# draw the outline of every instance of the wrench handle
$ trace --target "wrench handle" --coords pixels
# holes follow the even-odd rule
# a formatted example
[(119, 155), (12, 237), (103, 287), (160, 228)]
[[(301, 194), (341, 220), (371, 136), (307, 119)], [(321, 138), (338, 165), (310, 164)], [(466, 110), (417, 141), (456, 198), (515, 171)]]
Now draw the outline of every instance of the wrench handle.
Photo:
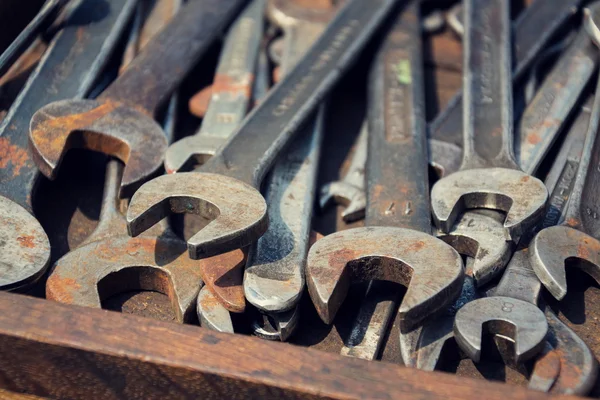
[(279, 153), (299, 131), (304, 122), (314, 113), (315, 109), (354, 61), (362, 49), (384, 19), (393, 9), (398, 0), (353, 0), (343, 7), (318, 40), (299, 63), (271, 91), (265, 100), (246, 118), (244, 123), (219, 152), (202, 167), (202, 171), (226, 175), (240, 180), (257, 188)]
[(427, 150), (422, 47), (418, 2), (412, 2), (397, 21), (388, 34), (382, 48), (379, 52), (370, 77), (370, 89), (368, 102), (369, 140), (367, 163), (367, 197), (366, 222), (367, 226), (391, 226), (431, 232)]
[(511, 39), (510, 2), (505, 0), (466, 0), (464, 4), (465, 20), (465, 40), (463, 86), (465, 91), (463, 117), (464, 131), (464, 151), (461, 169), (496, 167), (518, 169), (513, 150), (513, 115), (511, 65)]
[(154, 116), (158, 107), (166, 101), (181, 81), (211, 45), (220, 38), (227, 27), (244, 5), (245, 0), (197, 0), (187, 3), (173, 19), (142, 51), (131, 63), (127, 69), (100, 95), (100, 99), (108, 99), (124, 103)]

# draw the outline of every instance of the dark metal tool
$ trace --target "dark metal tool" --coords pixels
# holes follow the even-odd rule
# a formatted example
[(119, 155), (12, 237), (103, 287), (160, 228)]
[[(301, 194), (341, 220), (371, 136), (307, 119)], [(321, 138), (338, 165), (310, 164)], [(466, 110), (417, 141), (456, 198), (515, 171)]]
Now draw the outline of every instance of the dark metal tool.
[[(581, 0), (536, 0), (520, 14), (514, 23), (514, 68), (512, 72), (512, 80), (513, 84), (517, 83), (535, 60), (560, 27), (571, 17), (581, 2)], [(452, 99), (447, 107), (429, 126), (429, 152), (432, 165), (437, 169), (441, 177), (457, 171), (461, 164), (463, 133), (463, 110), (462, 91), (459, 91)], [(508, 88), (511, 81), (507, 80)]]
[(510, 33), (511, 29), (509, 7), (506, 1), (475, 1), (464, 2), (466, 26), (464, 61), (465, 69), (463, 73), (465, 86), (464, 153), (460, 170), (439, 180), (433, 187), (431, 193), (432, 214), (437, 226), (446, 233), (451, 230), (461, 212), (470, 208), (487, 208), (505, 211), (507, 215), (504, 223), (506, 238), (515, 242), (534, 225), (543, 214), (548, 194), (543, 182), (519, 169), (513, 152), (511, 62)]
[[(265, 198), (268, 204), (269, 228), (250, 251), (249, 260), (244, 273), (244, 293), (247, 300), (258, 309), (270, 315), (289, 311), (297, 307), (305, 287), (305, 265), (309, 247), (311, 232), (312, 213), (314, 206), (318, 168), (327, 112), (327, 99), (318, 109), (314, 118), (308, 121), (302, 129), (307, 130), (301, 133), (275, 163), (265, 184)], [(280, 70), (283, 77), (298, 63), (323, 32), (343, 2), (315, 2), (311, 5), (298, 1), (272, 0), (268, 6), (270, 19), (284, 30), (284, 50)]]
[[(32, 215), (32, 202), (38, 171), (29, 151), (27, 141), (29, 124), (35, 110), (52, 101), (72, 97), (83, 97), (88, 93), (109, 55), (134, 8), (134, 0), (113, 0), (102, 3), (84, 0), (72, 10), (66, 20), (64, 28), (56, 34), (45, 54), (0, 126), (0, 189), (2, 208), (2, 256), (0, 274), (0, 288), (4, 290), (25, 289), (35, 283), (44, 272), (50, 258), (50, 246), (47, 236), (37, 220)], [(140, 177), (153, 171), (137, 169)], [(95, 23), (89, 24), (90, 19), (98, 19), (98, 15), (104, 16)], [(104, 8), (107, 4), (111, 7), (108, 11)]]
[[(266, 231), (268, 223), (267, 204), (258, 190), (265, 174), (283, 148), (289, 143), (302, 124), (351, 64), (388, 13), (394, 9), (396, 0), (353, 0), (342, 8), (317, 42), (288, 75), (281, 81), (249, 116), (235, 134), (213, 157), (196, 172), (174, 174), (157, 178), (142, 186), (132, 199), (127, 215), (130, 235), (135, 236), (147, 229), (170, 212), (199, 213), (213, 221), (187, 241), (191, 258), (204, 258), (244, 247), (254, 242)], [(228, 273), (231, 264), (223, 265), (201, 265), (203, 279), (207, 281), (219, 279)], [(242, 285), (241, 275), (232, 276), (230, 287)], [(216, 277), (207, 277), (207, 272)]]
[[(562, 218), (559, 226), (546, 228), (539, 232), (532, 241), (530, 255), (533, 268), (544, 285), (555, 298), (561, 299), (567, 294), (566, 267), (579, 267), (593, 277), (596, 281), (600, 282), (600, 226), (598, 220), (597, 202), (599, 189), (598, 183), (599, 179), (598, 159), (600, 155), (600, 139), (597, 134), (600, 123), (600, 83), (596, 88), (596, 94), (583, 152), (573, 187), (573, 193)], [(584, 18), (584, 26), (597, 47), (600, 46), (600, 32), (595, 23), (593, 14), (586, 8)]]
[[(448, 245), (431, 235), (424, 107), (424, 90), (420, 23), (418, 2), (412, 2), (399, 13), (379, 52), (370, 77), (369, 110), (369, 152), (367, 173), (368, 203), (366, 218), (367, 227), (347, 230), (335, 233), (316, 242), (310, 249), (306, 272), (309, 292), (321, 319), (328, 324), (332, 322), (352, 282), (367, 280), (388, 280), (408, 287), (398, 311), (402, 330), (412, 330), (429, 316), (449, 305), (458, 295), (463, 280), (462, 261), (457, 252)], [(361, 341), (345, 354), (365, 358), (374, 358), (381, 343), (392, 312), (388, 311), (385, 321), (374, 321), (374, 329), (366, 332)], [(373, 282), (370, 289), (375, 295), (378, 289)]]
[[(127, 176), (127, 167), (151, 164), (155, 171), (162, 162), (167, 146), (167, 140), (160, 126), (152, 119), (161, 103), (172, 93), (198, 58), (217, 37), (216, 31), (222, 30), (242, 3), (233, 1), (226, 8), (219, 8), (211, 2), (190, 3), (134, 60), (118, 79), (95, 101), (82, 102), (66, 101), (50, 104), (36, 113), (32, 121), (31, 142), (43, 167), (50, 168), (51, 174), (56, 174), (57, 165), (56, 154), (62, 155), (69, 144), (72, 126), (84, 130), (79, 146), (102, 151), (128, 163), (123, 171), (119, 160), (111, 160), (108, 165), (105, 195), (99, 226), (83, 245), (62, 258), (56, 263), (47, 284), (47, 297), (58, 301), (100, 308), (102, 298), (122, 291), (131, 289), (154, 290), (167, 294), (171, 298), (179, 321), (186, 321), (194, 316), (195, 301), (202, 284), (197, 263), (189, 258), (185, 252), (186, 244), (167, 231), (158, 236), (130, 237), (126, 235), (126, 219), (117, 209), (118, 187), (123, 192), (122, 176)], [(178, 66), (165, 81), (157, 82), (153, 79), (174, 65)], [(84, 112), (72, 116), (68, 112), (81, 107)], [(132, 85), (143, 87), (148, 90), (134, 92)], [(51, 125), (56, 119), (74, 122)], [(128, 108), (127, 104), (134, 105), (137, 109)], [(180, 35), (187, 35), (184, 41)]]
[(26, 26), (11, 44), (0, 56), (0, 76), (4, 75), (10, 67), (19, 57), (34, 41), (37, 36), (50, 26), (51, 23), (70, 0), (47, 0), (33, 20)]

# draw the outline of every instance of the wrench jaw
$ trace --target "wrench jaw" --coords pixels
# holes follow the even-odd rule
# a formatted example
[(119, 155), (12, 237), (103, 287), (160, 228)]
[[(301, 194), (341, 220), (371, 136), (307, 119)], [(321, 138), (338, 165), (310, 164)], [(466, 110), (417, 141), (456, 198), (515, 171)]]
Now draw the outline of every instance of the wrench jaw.
[(0, 212), (3, 229), (0, 233), (0, 255), (0, 290), (5, 291), (22, 290), (36, 283), (45, 272), (49, 264), (50, 258), (50, 244), (47, 235), (39, 222), (24, 208), (6, 197), (0, 196)]
[[(457, 298), (461, 290), (464, 278), (461, 258), (455, 250), (435, 237), (421, 232), (400, 228), (378, 227), (352, 229), (332, 234), (317, 242), (310, 249), (307, 262), (306, 277), (310, 296), (322, 320), (329, 325), (333, 320), (346, 295), (351, 283), (360, 281), (383, 280), (399, 283), (407, 287), (407, 291), (399, 308), (401, 330), (409, 331), (415, 328), (429, 316), (447, 307)], [(444, 265), (444, 268), (436, 269), (437, 265)]]
[(206, 136), (193, 135), (181, 139), (170, 146), (167, 150), (164, 163), (165, 169), (168, 174), (172, 174), (181, 171), (188, 171), (194, 168), (194, 164), (203, 165), (211, 157), (216, 153), (223, 143), (223, 139), (206, 137)]
[(281, 313), (265, 314), (260, 314), (252, 324), (254, 335), (263, 339), (268, 340), (286, 342), (296, 330), (298, 325), (299, 315), (299, 307), (297, 306), (289, 310)]
[(340, 204), (346, 207), (342, 214), (344, 222), (349, 223), (357, 221), (364, 218), (366, 206), (366, 194), (364, 190), (353, 185), (342, 181), (336, 181), (325, 185), (321, 188), (319, 202), (321, 209), (324, 209), (331, 204)]
[[(244, 290), (245, 298), (253, 305), (260, 310), (267, 312), (273, 312), (280, 313), (294, 308), (298, 302), (302, 294), (305, 283), (304, 275), (300, 274), (282, 274), (277, 281), (270, 277), (262, 277), (260, 273), (244, 274)], [(254, 268), (262, 266), (253, 265), (249, 268)], [(260, 288), (260, 291), (253, 290), (253, 288)], [(264, 267), (268, 267), (271, 264), (268, 264)]]
[(513, 355), (506, 355), (511, 362), (520, 363), (530, 359), (536, 355), (543, 349), (548, 328), (548, 323), (544, 314), (536, 305), (520, 300), (507, 297), (498, 296), (475, 300), (467, 304), (457, 312), (454, 324), (454, 333), (457, 344), (474, 362), (479, 362), (481, 358), (481, 345), (484, 326), (490, 333), (510, 338), (515, 343)]
[(132, 236), (137, 236), (171, 213), (192, 213), (201, 215), (212, 220), (207, 226), (188, 240), (188, 248), (191, 259), (201, 259), (248, 246), (259, 238), (266, 230), (268, 225), (267, 206), (263, 196), (256, 189), (236, 179), (217, 174), (194, 172), (160, 176), (144, 184), (132, 197), (127, 213), (128, 233)]
[(106, 100), (64, 100), (51, 103), (41, 108), (33, 115), (30, 125), (30, 147), (36, 164), (41, 172), (50, 179), (55, 179), (61, 163), (67, 151), (72, 148), (83, 148), (101, 152), (121, 160), (125, 166), (120, 192), (120, 197), (129, 197), (146, 180), (153, 176), (161, 167), (163, 155), (167, 148), (167, 140), (161, 127), (147, 114), (114, 101)]
[(502, 223), (491, 217), (474, 212), (468, 212), (463, 214), (448, 234), (439, 233), (438, 237), (456, 249), (459, 253), (471, 257), (473, 263), (467, 266), (467, 270), (472, 270), (470, 274), (478, 287), (484, 285), (502, 273), (512, 255), (513, 243), (505, 240), (504, 233), (504, 228)]
[(565, 226), (555, 226), (541, 230), (534, 238), (530, 246), (530, 261), (537, 276), (552, 295), (558, 300), (562, 300), (567, 292), (567, 285), (565, 265), (567, 261), (578, 260), (577, 266), (594, 278), (596, 282), (600, 282), (600, 241), (578, 230)]
[(205, 285), (200, 291), (198, 296), (196, 305), (198, 318), (200, 322), (200, 326), (206, 328), (220, 332), (229, 333), (234, 333), (233, 323), (230, 314), (228, 310), (224, 308), (218, 300)]
[(482, 168), (459, 171), (436, 182), (432, 189), (431, 198), (433, 218), (437, 226), (445, 233), (449, 233), (461, 213), (468, 209), (477, 208), (487, 208), (505, 211), (508, 215), (503, 225), (506, 239), (517, 243), (521, 236), (530, 230), (544, 214), (548, 193), (547, 189), (542, 181), (523, 172), (504, 168)]
[(115, 294), (131, 290), (153, 290), (167, 295), (171, 300), (178, 322), (183, 323), (193, 321), (195, 301), (202, 285), (202, 281), (195, 261), (187, 258), (185, 243), (175, 238), (162, 238), (148, 237), (130, 238), (126, 236), (115, 236), (87, 244), (67, 254), (56, 262), (46, 284), (46, 297), (57, 302), (101, 309), (101, 301)]

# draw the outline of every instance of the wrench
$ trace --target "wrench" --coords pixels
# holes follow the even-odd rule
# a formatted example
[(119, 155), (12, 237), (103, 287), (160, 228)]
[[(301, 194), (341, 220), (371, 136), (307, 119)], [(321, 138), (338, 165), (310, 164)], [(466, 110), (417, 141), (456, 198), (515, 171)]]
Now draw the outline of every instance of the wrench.
[[(529, 68), (554, 34), (571, 16), (582, 0), (536, 0), (520, 14), (514, 23), (514, 58), (515, 66), (512, 77), (513, 85), (517, 82)], [(438, 171), (441, 177), (456, 171), (460, 166), (462, 154), (463, 118), (462, 92), (460, 90), (449, 103), (447, 107), (429, 126), (429, 153), (432, 164)]]
[[(331, 323), (345, 296), (351, 283), (361, 280), (388, 280), (407, 286), (407, 291), (398, 312), (402, 330), (411, 330), (432, 314), (448, 305), (459, 293), (463, 281), (462, 260), (456, 251), (440, 240), (430, 235), (431, 229), (428, 196), (428, 179), (423, 90), (421, 34), (418, 2), (412, 2), (399, 14), (380, 51), (370, 76), (369, 117), (368, 195), (369, 203), (366, 216), (367, 227), (347, 230), (330, 235), (316, 242), (310, 249), (306, 271), (309, 293), (321, 319), (327, 323)], [(373, 336), (375, 341), (382, 342), (383, 334)], [(429, 265), (444, 265), (435, 272)], [(381, 323), (381, 330), (387, 329), (387, 323)], [(370, 289), (377, 293), (374, 281)]]
[(233, 25), (224, 44), (214, 79), (212, 95), (207, 112), (203, 119), (201, 127), (196, 134), (182, 139), (170, 146), (165, 156), (165, 168), (168, 173), (174, 173), (183, 169), (195, 160), (200, 164), (204, 163), (225, 143), (237, 128), (247, 112), (250, 105), (252, 87), (254, 79), (254, 71), (258, 58), (260, 41), (263, 28), (263, 14), (265, 6), (265, 0), (255, 0), (246, 7), (243, 13)]
[[(596, 89), (596, 94), (583, 152), (573, 187), (573, 194), (567, 206), (567, 210), (560, 220), (560, 225), (544, 229), (535, 236), (531, 245), (530, 258), (534, 270), (544, 285), (553, 296), (559, 300), (565, 297), (567, 291), (566, 274), (565, 267), (579, 267), (593, 277), (596, 281), (600, 281), (600, 250), (600, 233), (596, 208), (598, 172), (598, 158), (600, 154), (600, 141), (597, 135), (600, 117), (600, 84)], [(596, 46), (600, 46), (600, 33), (593, 18), (598, 18), (586, 9), (584, 13), (584, 26)], [(579, 261), (565, 264), (568, 259)]]
[[(70, 11), (65, 28), (57, 34), (0, 126), (0, 158), (2, 162), (0, 173), (0, 203), (2, 207), (2, 258), (0, 262), (0, 290), (23, 290), (31, 286), (43, 275), (50, 258), (50, 246), (46, 233), (32, 214), (32, 198), (38, 173), (27, 147), (27, 131), (33, 112), (48, 102), (72, 96), (82, 97), (89, 91), (94, 80), (108, 58), (109, 54), (134, 7), (134, 0), (110, 0), (110, 10), (104, 18), (93, 24), (86, 24), (92, 18), (96, 18), (103, 6), (94, 1), (84, 1)], [(141, 176), (148, 171), (138, 170)]]
[[(143, 166), (151, 161), (155, 171), (160, 165), (167, 145), (166, 137), (158, 125), (151, 119), (160, 104), (178, 85), (197, 58), (217, 36), (214, 32), (222, 29), (241, 4), (233, 2), (220, 10), (212, 4), (197, 2), (189, 5), (159, 34), (122, 74), (92, 105), (91, 118), (78, 120), (84, 128), (102, 137), (85, 140), (81, 146), (100, 150), (121, 159), (125, 157), (130, 164)], [(121, 181), (127, 170), (122, 171), (120, 161), (112, 160), (107, 167), (107, 178), (103, 210), (98, 227), (82, 246), (66, 255), (56, 263), (47, 284), (47, 297), (58, 301), (100, 308), (102, 298), (127, 289), (157, 290), (168, 295), (173, 303), (179, 322), (188, 321), (193, 316), (194, 302), (202, 284), (197, 263), (189, 259), (185, 253), (186, 244), (168, 232), (161, 235), (132, 238), (126, 235), (126, 219), (119, 213), (117, 205), (119, 186), (123, 189)], [(66, 139), (70, 133), (68, 124), (59, 124), (68, 128), (57, 133), (56, 125), (48, 124), (47, 119), (57, 114), (59, 120), (78, 107), (83, 108), (90, 105), (65, 101), (48, 105), (35, 114), (31, 126), (31, 145), (40, 160), (55, 160), (55, 154), (62, 154), (69, 144)], [(159, 84), (152, 80), (143, 83), (135, 72), (142, 66), (144, 75), (151, 77), (158, 76), (170, 62), (177, 66), (177, 74), (171, 72), (170, 79)], [(120, 111), (115, 118), (123, 118), (125, 129), (120, 130), (112, 121), (104, 122), (101, 114), (103, 107), (113, 112)], [(128, 87), (132, 84), (150, 89), (135, 98)], [(188, 35), (184, 47), (168, 46), (170, 42), (184, 35)], [(62, 140), (63, 150), (43, 135), (50, 134)], [(141, 105), (143, 112), (126, 108), (125, 101)], [(55, 166), (56, 161), (42, 166)], [(129, 145), (126, 152), (122, 149), (123, 145)], [(203, 28), (195, 28), (200, 21)], [(128, 92), (128, 98), (119, 97)], [(99, 114), (101, 119), (93, 121)], [(56, 174), (56, 166), (51, 173)]]
[(47, 0), (33, 20), (26, 26), (5, 51), (0, 54), (0, 76), (4, 75), (15, 61), (26, 51), (40, 33), (47, 29), (53, 20), (54, 20), (70, 0)]
[[(550, 331), (546, 341), (551, 344), (550, 349), (555, 348), (559, 351), (551, 351), (560, 362), (560, 373), (548, 374), (542, 364), (542, 360), (538, 360), (530, 378), (530, 388), (546, 391), (583, 394), (587, 392), (590, 382), (595, 382), (596, 370), (595, 362), (590, 350), (580, 338), (557, 318), (548, 307), (545, 312), (549, 325)], [(543, 221), (543, 226), (552, 226), (557, 222), (572, 191), (572, 184), (583, 147), (585, 132), (589, 118), (589, 112), (584, 106), (573, 124), (546, 180), (546, 184), (551, 194), (549, 208)], [(411, 353), (404, 352), (403, 356), (406, 365), (428, 370), (435, 369), (445, 344), (449, 340), (455, 338), (452, 329), (455, 312), (466, 303), (478, 297), (472, 285), (466, 285), (470, 281), (467, 277), (462, 295), (454, 306), (448, 310), (446, 315), (424, 325), (421, 331), (413, 339), (412, 347), (405, 348), (415, 349)], [(515, 254), (506, 273), (515, 276), (513, 269), (531, 268), (527, 260), (526, 266), (523, 262), (525, 252), (521, 250)], [(533, 282), (530, 274), (525, 274), (534, 292), (539, 292), (539, 282)], [(544, 364), (553, 364), (545, 359)], [(537, 294), (532, 297), (537, 301)]]
[[(272, 314), (288, 311), (297, 306), (305, 286), (304, 271), (311, 232), (310, 228), (316, 188), (316, 182), (322, 139), (324, 134), (327, 107), (326, 102), (318, 108), (315, 118), (311, 119), (302, 129), (305, 129), (292, 144), (289, 151), (283, 154), (274, 165), (267, 183), (265, 197), (268, 203), (269, 228), (250, 252), (249, 260), (244, 273), (244, 293), (247, 300), (259, 310)], [(343, 2), (338, 2), (335, 7), (332, 2), (316, 2), (313, 6), (296, 1), (274, 0), (269, 2), (268, 13), (273, 22), (284, 30), (284, 50), (280, 72), (285, 76), (302, 57), (323, 32)]]
[[(305, 120), (312, 115), (315, 108), (347, 69), (387, 14), (393, 10), (396, 0), (353, 0), (341, 9), (320, 38), (295, 67), (270, 93), (248, 117), (236, 133), (213, 157), (196, 172), (174, 174), (159, 177), (142, 186), (133, 197), (127, 213), (129, 234), (135, 236), (147, 229), (170, 212), (198, 213), (213, 220), (206, 227), (187, 241), (191, 259), (205, 258), (250, 245), (266, 231), (268, 223), (266, 202), (258, 190), (260, 183), (279, 152), (288, 144)], [(204, 282), (213, 282), (217, 279), (228, 280), (231, 287), (242, 286), (242, 275), (234, 272), (228, 275), (230, 262), (223, 266), (203, 263), (200, 267)]]
[(520, 170), (514, 157), (512, 122), (512, 87), (510, 77), (511, 56), (510, 47), (510, 4), (505, 1), (490, 1), (472, 0), (464, 3), (466, 29), (464, 61), (465, 71), (463, 75), (465, 88), (464, 149), (463, 160), (459, 171), (447, 176), (436, 182), (431, 191), (432, 214), (437, 226), (446, 233), (450, 231), (460, 213), (468, 208), (487, 208), (503, 210), (508, 213), (504, 224), (506, 239), (515, 242), (534, 225), (543, 214), (548, 194), (542, 181)]
[(365, 120), (362, 125), (361, 130), (354, 146), (354, 153), (348, 171), (342, 180), (329, 183), (323, 186), (320, 191), (319, 204), (321, 208), (325, 208), (333, 202), (345, 205), (346, 209), (342, 213), (342, 217), (345, 222), (348, 223), (364, 218), (366, 204), (365, 181), (365, 167), (367, 159), (368, 135), (368, 130), (367, 121)]

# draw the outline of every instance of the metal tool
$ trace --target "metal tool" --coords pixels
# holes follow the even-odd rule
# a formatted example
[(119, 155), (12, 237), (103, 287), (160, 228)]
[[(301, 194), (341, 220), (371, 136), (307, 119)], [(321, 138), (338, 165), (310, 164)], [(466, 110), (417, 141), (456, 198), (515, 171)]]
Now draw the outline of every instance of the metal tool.
[[(513, 84), (519, 81), (557, 31), (573, 14), (582, 0), (536, 0), (520, 14), (514, 23), (514, 68), (512, 72), (512, 80)], [(462, 91), (459, 91), (452, 99), (447, 107), (429, 126), (429, 152), (432, 165), (437, 169), (440, 176), (445, 176), (458, 170), (461, 164), (462, 152), (463, 124), (463, 112)]]
[[(597, 208), (598, 189), (597, 184), (598, 176), (597, 159), (600, 153), (600, 140), (597, 135), (600, 117), (600, 83), (596, 88), (596, 94), (583, 152), (573, 187), (573, 193), (566, 210), (560, 221), (560, 225), (544, 229), (537, 234), (531, 243), (530, 260), (536, 273), (544, 285), (553, 296), (560, 300), (565, 296), (567, 291), (566, 272), (565, 267), (579, 267), (593, 277), (596, 281), (600, 281), (600, 251), (600, 233)], [(587, 8), (584, 12), (584, 26), (596, 46), (600, 46), (600, 32), (596, 26), (592, 13)], [(578, 260), (578, 262), (567, 262), (567, 260)]]
[(232, 26), (225, 40), (214, 79), (211, 99), (200, 128), (196, 134), (182, 139), (170, 146), (165, 156), (165, 168), (168, 173), (175, 173), (189, 166), (193, 160), (198, 164), (202, 164), (216, 153), (235, 131), (248, 111), (251, 99), (251, 92), (254, 80), (254, 72), (258, 58), (260, 41), (263, 30), (263, 14), (265, 7), (265, 0), (255, 0), (250, 3)]
[[(547, 345), (544, 351), (552, 354), (538, 360), (531, 374), (529, 388), (552, 392), (585, 394), (589, 388), (589, 382), (594, 382), (597, 371), (592, 353), (582, 340), (564, 324), (557, 319), (550, 309), (546, 307), (545, 311), (549, 326), (549, 334), (546, 338)], [(546, 184), (551, 194), (546, 215), (541, 226), (550, 226), (555, 225), (563, 211), (572, 191), (572, 186), (581, 154), (590, 111), (584, 106), (574, 121), (546, 179)], [(410, 345), (401, 348), (405, 365), (432, 371), (440, 360), (445, 343), (449, 340), (454, 339), (453, 324), (455, 314), (462, 306), (478, 297), (471, 279), (467, 277), (461, 295), (455, 304), (447, 310), (446, 314), (426, 324), (409, 339), (413, 341)], [(518, 251), (511, 262), (512, 269), (505, 273), (515, 276), (513, 269), (526, 268), (531, 269), (528, 262), (524, 265), (524, 251)], [(537, 300), (541, 283), (533, 281), (531, 274), (525, 274), (526, 281), (532, 289), (531, 298)], [(556, 372), (551, 357), (560, 364)]]
[[(388, 13), (394, 9), (396, 0), (353, 0), (341, 9), (320, 38), (295, 67), (270, 93), (248, 117), (233, 137), (205, 164), (197, 172), (175, 174), (159, 177), (142, 186), (133, 197), (127, 215), (130, 235), (135, 236), (147, 229), (170, 212), (182, 212), (202, 214), (213, 221), (187, 241), (191, 258), (204, 258), (244, 247), (254, 242), (266, 231), (268, 222), (266, 202), (258, 190), (264, 176), (280, 151), (288, 144), (300, 127), (348, 67)], [(236, 287), (241, 285), (241, 274), (226, 276), (232, 263), (223, 266), (201, 264), (202, 275), (205, 282), (232, 278), (226, 286)]]
[[(0, 278), (0, 290), (23, 290), (31, 286), (43, 275), (50, 258), (50, 247), (48, 239), (42, 227), (32, 215), (32, 198), (38, 173), (27, 144), (27, 133), (33, 112), (49, 102), (68, 97), (83, 97), (89, 90), (114, 45), (134, 7), (134, 0), (110, 0), (110, 11), (94, 24), (82, 26), (82, 22), (97, 17), (100, 5), (94, 1), (83, 1), (69, 14), (65, 28), (56, 34), (51, 44), (0, 126), (0, 158), (2, 162), (0, 173), (0, 193), (2, 197), (2, 254)], [(137, 170), (143, 174), (147, 170)]]
[[(331, 323), (346, 294), (350, 283), (364, 280), (388, 280), (408, 287), (398, 312), (402, 330), (411, 330), (428, 317), (448, 305), (459, 293), (463, 278), (462, 261), (454, 249), (431, 235), (430, 213), (428, 203), (428, 177), (424, 112), (421, 35), (418, 2), (411, 2), (397, 17), (379, 53), (370, 77), (369, 116), (369, 133), (368, 184), (369, 202), (366, 218), (367, 227), (347, 230), (330, 235), (316, 242), (310, 249), (306, 272), (309, 292), (321, 319), (327, 323)], [(376, 353), (387, 327), (389, 321), (377, 321), (376, 329), (366, 332), (361, 342), (352, 349), (351, 355), (373, 359), (377, 354), (363, 354), (361, 346)], [(374, 281), (370, 289), (375, 295), (378, 291)], [(445, 266), (436, 270), (435, 266)]]
[[(273, 166), (265, 186), (265, 198), (268, 204), (269, 228), (250, 251), (249, 260), (244, 273), (244, 293), (247, 300), (258, 309), (270, 315), (287, 311), (296, 307), (304, 290), (305, 280), (304, 272), (311, 233), (312, 212), (314, 207), (317, 175), (322, 141), (324, 135), (327, 106), (326, 101), (318, 109), (314, 118), (303, 125), (304, 129), (291, 145), (288, 151), (282, 154)], [(269, 4), (268, 11), (270, 19), (284, 30), (284, 51), (280, 67), (283, 78), (298, 63), (323, 32), (329, 22), (344, 2), (339, 2), (334, 6), (332, 2), (326, 2), (319, 7), (297, 1), (273, 0)]]
[(15, 61), (19, 58), (22, 53), (26, 51), (40, 33), (49, 27), (51, 23), (70, 0), (47, 0), (34, 18), (21, 32), (4, 52), (0, 56), (0, 76), (4, 75)]
[(464, 152), (460, 170), (437, 181), (431, 191), (432, 213), (437, 226), (444, 232), (449, 232), (462, 211), (471, 208), (487, 208), (503, 210), (508, 213), (504, 223), (506, 238), (515, 242), (534, 225), (543, 214), (548, 194), (542, 181), (520, 170), (514, 158), (512, 120), (512, 87), (510, 77), (511, 56), (510, 45), (510, 34), (511, 30), (509, 4), (505, 1), (474, 1), (464, 2), (467, 33), (465, 38), (466, 48), (464, 59), (465, 71), (463, 75), (465, 87)]
[(446, 15), (446, 21), (449, 27), (461, 38), (464, 34), (463, 13), (462, 3), (458, 3), (449, 10)]
[(347, 223), (353, 222), (364, 218), (366, 204), (365, 181), (365, 167), (367, 159), (368, 135), (368, 125), (366, 119), (362, 125), (361, 130), (354, 146), (354, 153), (349, 168), (342, 180), (329, 183), (323, 186), (320, 190), (319, 204), (322, 209), (335, 202), (346, 207), (342, 214), (343, 220)]
[[(155, 171), (162, 163), (162, 157), (167, 147), (167, 140), (162, 130), (152, 118), (159, 106), (178, 85), (198, 58), (216, 37), (214, 30), (222, 29), (241, 4), (232, 1), (227, 7), (218, 9), (209, 3), (190, 3), (142, 52), (123, 73), (96, 101), (79, 104), (69, 101), (54, 103), (44, 107), (34, 115), (31, 126), (31, 144), (39, 160), (51, 160), (44, 167), (52, 167), (51, 173), (56, 174), (56, 154), (63, 154), (68, 145), (69, 127), (78, 123), (90, 132), (80, 146), (99, 150), (126, 161), (135, 167), (151, 165)], [(102, 297), (131, 289), (154, 290), (167, 294), (173, 303), (179, 322), (188, 321), (194, 314), (195, 301), (202, 284), (197, 263), (189, 258), (185, 252), (186, 244), (171, 234), (165, 233), (159, 236), (132, 238), (126, 235), (126, 220), (119, 212), (116, 204), (118, 187), (123, 191), (122, 176), (127, 176), (127, 166), (123, 172), (119, 161), (111, 160), (107, 168), (107, 184), (99, 226), (81, 247), (69, 253), (57, 262), (47, 284), (47, 297), (59, 301), (100, 308)], [(178, 66), (165, 82), (143, 81), (143, 76), (156, 77), (171, 64)], [(70, 125), (62, 120), (69, 120), (67, 112), (77, 108), (93, 109), (72, 118), (76, 121)], [(181, 35), (187, 35), (184, 47), (169, 45), (172, 40), (179, 40)], [(145, 92), (130, 93), (133, 87), (147, 87)], [(129, 109), (125, 104), (138, 104), (137, 110)], [(142, 79), (137, 72), (143, 66)], [(198, 22), (202, 22), (202, 28), (196, 28)], [(56, 142), (62, 144), (63, 148), (57, 148)], [(63, 123), (51, 125), (56, 120)]]

